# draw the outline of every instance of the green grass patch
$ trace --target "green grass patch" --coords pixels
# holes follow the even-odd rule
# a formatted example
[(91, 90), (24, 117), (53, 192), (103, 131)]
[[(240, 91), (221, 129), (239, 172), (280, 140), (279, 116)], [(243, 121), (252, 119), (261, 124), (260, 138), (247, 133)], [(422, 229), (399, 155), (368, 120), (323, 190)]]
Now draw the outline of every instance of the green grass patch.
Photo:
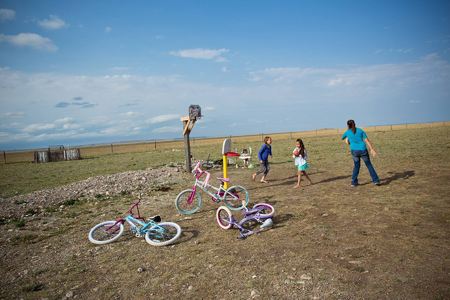
[(22, 228), (25, 227), (26, 223), (27, 222), (23, 219), (13, 219), (12, 218), (11, 223), (18, 228)]

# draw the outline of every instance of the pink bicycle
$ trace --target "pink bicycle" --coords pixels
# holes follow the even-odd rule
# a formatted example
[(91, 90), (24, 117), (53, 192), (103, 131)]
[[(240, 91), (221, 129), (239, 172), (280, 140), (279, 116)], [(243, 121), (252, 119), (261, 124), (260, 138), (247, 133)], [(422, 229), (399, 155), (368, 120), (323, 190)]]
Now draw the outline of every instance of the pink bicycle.
[(198, 211), (202, 205), (202, 201), (201, 194), (197, 191), (198, 188), (210, 196), (213, 202), (217, 203), (224, 202), (226, 206), (232, 210), (240, 210), (248, 205), (249, 199), (248, 191), (244, 187), (236, 185), (237, 186), (232, 186), (227, 189), (224, 188), (224, 183), (229, 182), (229, 178), (218, 178), (220, 185), (219, 187), (212, 186), (209, 182), (211, 176), (209, 172), (204, 171), (200, 168), (201, 162), (198, 162), (192, 172), (195, 176), (195, 183), (191, 189), (187, 189), (178, 194), (175, 200), (175, 205), (178, 211), (182, 214), (192, 214)]

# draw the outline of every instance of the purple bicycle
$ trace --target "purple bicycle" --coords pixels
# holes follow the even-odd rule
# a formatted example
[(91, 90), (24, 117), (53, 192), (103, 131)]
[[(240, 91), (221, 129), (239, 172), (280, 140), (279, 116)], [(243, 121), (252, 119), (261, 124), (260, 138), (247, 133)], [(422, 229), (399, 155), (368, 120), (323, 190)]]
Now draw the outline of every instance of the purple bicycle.
[[(257, 203), (254, 207), (250, 209), (245, 206), (242, 212), (244, 217), (239, 221), (237, 221), (231, 212), (229, 208), (225, 206), (221, 206), (217, 209), (216, 214), (216, 220), (219, 226), (223, 229), (227, 230), (234, 226), (239, 229), (240, 233), (239, 239), (242, 239), (266, 229), (270, 228), (273, 224), (272, 218), (275, 211), (272, 205), (265, 203)], [(260, 227), (256, 230), (252, 230), (255, 224), (260, 224)]]

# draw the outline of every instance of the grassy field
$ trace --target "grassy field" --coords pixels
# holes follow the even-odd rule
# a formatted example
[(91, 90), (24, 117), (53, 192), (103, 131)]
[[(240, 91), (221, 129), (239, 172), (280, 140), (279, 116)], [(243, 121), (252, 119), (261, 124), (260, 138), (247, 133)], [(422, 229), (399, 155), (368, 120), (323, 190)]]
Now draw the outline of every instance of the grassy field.
[[(81, 148), (81, 156), (85, 159), (78, 161), (70, 161), (42, 164), (32, 164), (33, 152), (26, 152), (8, 153), (7, 163), (0, 163), (0, 197), (3, 198), (70, 183), (94, 176), (161, 166), (173, 162), (184, 164), (184, 145), (182, 141), (147, 143), (108, 145)], [(339, 139), (344, 129), (324, 129), (303, 132), (280, 133), (271, 135), (277, 142), (274, 147), (283, 149), (282, 156), (285, 160), (288, 155), (293, 142), (298, 136), (312, 141), (326, 141)], [(206, 160), (209, 155), (212, 160), (221, 159), (221, 149), (223, 138), (213, 138), (209, 139), (191, 139), (191, 149), (195, 159)], [(444, 134), (448, 134), (450, 122), (441, 122), (437, 123), (377, 126), (365, 128), (368, 133), (383, 134), (390, 132), (395, 136), (395, 131), (409, 131), (417, 129), (430, 129), (442, 127)], [(233, 137), (233, 149), (239, 152), (243, 148), (251, 147), (257, 152), (264, 135), (259, 135)], [(327, 151), (322, 148), (316, 148), (320, 155)], [(322, 147), (323, 142), (319, 142), (318, 146)], [(275, 156), (275, 162), (281, 157)]]
[[(265, 202), (273, 204), (276, 210), (273, 229), (240, 241), (236, 230), (223, 231), (214, 222), (215, 205), (204, 196), (204, 208), (190, 218), (176, 214), (173, 202), (177, 194), (192, 182), (191, 174), (180, 174), (178, 181), (167, 191), (152, 191), (144, 196), (143, 214), (160, 213), (163, 219), (178, 222), (184, 228), (182, 237), (177, 245), (161, 248), (153, 247), (129, 234), (112, 244), (104, 246), (94, 246), (87, 241), (87, 233), (92, 226), (103, 220), (113, 219), (125, 211), (133, 199), (128, 195), (93, 201), (76, 202), (62, 210), (57, 209), (19, 223), (8, 220), (2, 222), (0, 239), (2, 279), (0, 283), (0, 298), (49, 299), (73, 298), (90, 299), (169, 298), (202, 299), (445, 299), (450, 298), (450, 126), (394, 130), (380, 128), (368, 134), (380, 154), (372, 160), (383, 183), (378, 187), (372, 185), (366, 168), (362, 164), (359, 187), (350, 188), (352, 160), (339, 135), (302, 135), (310, 157), (312, 186), (304, 182), (302, 189), (292, 189), (296, 179), (294, 166), (290, 156), (296, 136), (274, 136), (272, 168), (268, 177), (269, 185), (251, 181), (251, 170), (230, 168), (232, 182), (248, 187), (252, 203)], [(45, 164), (22, 163), (1, 165), (1, 197), (6, 198), (13, 195), (56, 186), (94, 176), (160, 166), (172, 162), (183, 162), (184, 153), (177, 147), (143, 152), (92, 156), (85, 160)], [(211, 153), (213, 159), (220, 158), (221, 141), (193, 145), (194, 157), (204, 159)], [(260, 145), (259, 139), (245, 141), (237, 139), (233, 146), (239, 149), (250, 146), (257, 150)], [(212, 174), (220, 177), (220, 170)]]
[[(79, 146), (81, 158), (88, 158), (114, 154), (135, 153), (158, 151), (164, 151), (172, 149), (184, 149), (184, 142), (181, 140), (167, 141), (152, 141), (131, 143), (109, 144), (86, 146)], [(308, 137), (319, 136), (328, 136), (342, 133), (347, 129), (339, 128), (335, 129), (322, 129), (307, 131), (299, 131), (279, 133), (272, 133), (271, 136), (278, 140), (282, 140), (291, 139), (296, 136)], [(408, 129), (415, 129), (439, 127), (446, 126), (450, 126), (450, 122), (437, 122), (433, 123), (411, 124), (391, 125), (373, 126), (364, 128), (367, 132), (388, 131), (392, 131)], [(7, 164), (24, 162), (27, 163), (34, 161), (34, 150), (26, 151), (1, 151), (3, 156), (0, 160), (0, 164)], [(191, 137), (191, 145), (210, 145), (221, 144), (225, 137), (211, 138), (197, 138)], [(245, 143), (260, 142), (266, 134), (262, 134), (239, 136), (232, 137), (233, 141)]]

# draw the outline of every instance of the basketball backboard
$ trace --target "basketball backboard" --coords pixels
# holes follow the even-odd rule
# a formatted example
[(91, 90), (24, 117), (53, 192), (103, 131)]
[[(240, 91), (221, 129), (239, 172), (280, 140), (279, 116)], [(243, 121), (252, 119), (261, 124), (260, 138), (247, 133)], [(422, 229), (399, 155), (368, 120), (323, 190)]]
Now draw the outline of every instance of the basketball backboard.
[(231, 139), (228, 138), (224, 140), (222, 150), (222, 154), (224, 155), (229, 152), (231, 152)]

